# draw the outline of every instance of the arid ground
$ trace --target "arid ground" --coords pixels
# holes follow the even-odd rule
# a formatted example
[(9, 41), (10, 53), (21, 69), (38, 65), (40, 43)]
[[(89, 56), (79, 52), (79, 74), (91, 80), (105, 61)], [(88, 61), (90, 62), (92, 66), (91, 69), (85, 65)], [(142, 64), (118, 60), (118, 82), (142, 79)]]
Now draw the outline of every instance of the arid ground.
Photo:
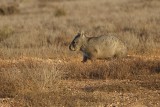
[[(0, 107), (160, 107), (160, 0), (0, 0)], [(128, 54), (125, 58), (105, 60), (97, 60), (89, 61), (85, 63), (81, 63), (82, 57), (81, 52), (73, 52), (69, 51), (68, 46), (75, 35), (83, 29), (88, 37), (92, 36), (111, 35), (116, 36), (126, 43), (128, 48)]]

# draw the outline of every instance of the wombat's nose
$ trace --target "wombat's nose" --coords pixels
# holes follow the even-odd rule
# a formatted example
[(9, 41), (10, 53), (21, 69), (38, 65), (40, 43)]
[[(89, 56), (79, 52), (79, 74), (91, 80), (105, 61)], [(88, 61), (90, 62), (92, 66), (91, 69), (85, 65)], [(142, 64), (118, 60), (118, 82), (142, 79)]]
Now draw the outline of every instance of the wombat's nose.
[(72, 51), (73, 51), (71, 47), (71, 45), (69, 45), (69, 50)]
[(71, 44), (69, 47), (70, 52), (71, 51), (75, 51), (75, 50)]
[(71, 45), (69, 45), (69, 50), (71, 50)]

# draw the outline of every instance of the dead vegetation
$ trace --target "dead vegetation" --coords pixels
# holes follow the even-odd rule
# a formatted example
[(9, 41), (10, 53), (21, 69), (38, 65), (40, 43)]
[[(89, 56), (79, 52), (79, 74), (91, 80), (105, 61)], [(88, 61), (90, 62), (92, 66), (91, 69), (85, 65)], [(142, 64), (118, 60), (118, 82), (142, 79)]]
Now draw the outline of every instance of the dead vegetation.
[(56, 17), (65, 16), (66, 14), (65, 10), (63, 9), (56, 9), (55, 14)]
[(4, 3), (0, 4), (0, 15), (8, 15), (15, 14), (19, 12), (18, 5), (17, 3)]
[(125, 58), (127, 59), (115, 59), (111, 61), (107, 61), (105, 62), (103, 61), (93, 62), (89, 64), (86, 64), (73, 62), (67, 63), (67, 65), (63, 67), (61, 67), (65, 73), (64, 79), (76, 79), (80, 80), (87, 79), (97, 79), (95, 80), (103, 79), (105, 80), (109, 78), (112, 79), (130, 79), (132, 80), (137, 79), (138, 76), (145, 76), (159, 73), (159, 68), (160, 64), (159, 60), (150, 61), (148, 60), (146, 61), (142, 59), (136, 58), (138, 59), (129, 58)]
[(150, 106), (154, 105), (158, 107), (160, 102), (159, 101), (158, 93), (160, 88), (160, 81), (159, 73), (160, 59), (155, 58), (151, 59), (148, 59), (132, 57), (120, 60), (118, 59), (107, 61), (100, 60), (93, 62), (89, 62), (85, 64), (79, 63), (75, 60), (65, 61), (67, 60), (55, 60), (47, 59), (31, 58), (23, 58), (11, 60), (1, 60), (0, 62), (1, 78), (0, 82), (1, 86), (1, 92), (0, 94), (1, 98), (14, 98), (14, 102), (16, 106), (20, 105), (23, 106), (27, 106), (27, 105), (35, 107), (40, 106), (67, 106), (65, 107), (74, 106), (94, 106), (106, 105), (108, 106), (113, 104), (119, 107), (123, 105), (127, 107), (130, 104), (139, 100), (142, 104)]
[[(52, 106), (57, 107), (119, 107), (131, 107), (138, 106), (159, 107), (160, 105), (159, 97), (160, 85), (160, 37), (160, 0), (121, 0), (123, 1), (115, 0), (99, 0), (101, 1), (93, 0), (37, 0), (22, 0), (20, 3), (20, 14), (15, 14), (18, 6), (14, 5), (13, 7), (9, 5), (4, 6), (0, 6), (1, 21), (0, 26), (0, 102), (0, 106), (27, 107), (48, 107)], [(68, 45), (72, 39), (79, 30), (85, 30), (87, 35), (87, 36), (114, 35), (126, 42), (129, 50), (128, 57), (121, 59), (102, 60), (88, 61), (86, 64), (80, 63), (81, 58), (79, 53), (69, 52)]]
[(14, 33), (13, 29), (7, 26), (2, 27), (4, 28), (0, 28), (0, 42), (1, 42), (6, 39), (8, 38)]

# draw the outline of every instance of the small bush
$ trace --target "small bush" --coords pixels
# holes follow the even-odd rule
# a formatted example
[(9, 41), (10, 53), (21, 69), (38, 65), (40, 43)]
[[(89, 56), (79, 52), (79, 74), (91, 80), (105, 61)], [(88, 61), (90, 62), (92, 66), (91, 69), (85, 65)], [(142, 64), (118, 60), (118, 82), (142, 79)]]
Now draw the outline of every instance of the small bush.
[(11, 98), (15, 96), (17, 92), (16, 91), (16, 87), (13, 82), (5, 77), (4, 76), (1, 72), (0, 74), (0, 91), (1, 89), (0, 94), (0, 98)]
[(18, 6), (19, 5), (14, 3), (12, 4), (8, 4), (0, 5), (0, 15), (7, 15), (14, 14), (19, 12)]
[(86, 79), (105, 79), (109, 78), (114, 79), (133, 79), (141, 75), (142, 76), (150, 75), (156, 73), (158, 73), (159, 67), (159, 62), (157, 61), (147, 61), (147, 62), (140, 59), (134, 60), (129, 59), (125, 60), (121, 59), (115, 59), (115, 61), (99, 62), (92, 62), (92, 64), (88, 63), (85, 64), (85, 65), (81, 63), (69, 63), (62, 67), (61, 68), (63, 72), (64, 70), (64, 75), (61, 77), (64, 79), (79, 79), (77, 80)]
[(58, 8), (57, 10), (56, 8), (55, 15), (56, 17), (65, 16), (66, 15), (66, 11), (64, 9)]
[(0, 29), (0, 41), (2, 41), (11, 36), (13, 32), (14, 31), (10, 28), (6, 26)]

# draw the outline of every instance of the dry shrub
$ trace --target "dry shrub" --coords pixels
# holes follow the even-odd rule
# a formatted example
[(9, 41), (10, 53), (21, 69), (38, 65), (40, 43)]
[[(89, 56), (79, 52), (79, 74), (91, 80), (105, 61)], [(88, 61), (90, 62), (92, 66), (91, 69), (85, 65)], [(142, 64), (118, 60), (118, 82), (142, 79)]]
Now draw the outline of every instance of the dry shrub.
[(1, 81), (0, 89), (2, 90), (0, 94), (1, 97), (8, 97), (13, 96), (16, 94), (14, 93), (22, 94), (30, 92), (43, 92), (49, 90), (51, 87), (52, 89), (61, 77), (61, 72), (56, 70), (56, 69), (54, 66), (39, 62), (40, 63), (35, 63), (35, 62), (31, 60), (27, 60), (24, 62), (14, 63), (3, 65), (1, 65), (0, 72), (0, 83)]
[(6, 4), (1, 4), (0, 7), (0, 15), (7, 15), (14, 14), (19, 12), (18, 5), (19, 4), (13, 3), (10, 3)]
[(80, 62), (81, 63), (70, 62), (72, 63), (69, 63), (66, 65), (60, 68), (60, 69), (64, 71), (64, 74), (63, 79), (105, 79), (107, 74), (106, 73), (106, 72), (108, 68), (107, 64), (105, 63), (99, 63), (99, 64), (95, 62), (91, 64), (84, 64)]
[(13, 29), (7, 26), (2, 27), (4, 28), (0, 28), (0, 42), (8, 38), (14, 33)]
[(65, 16), (66, 15), (66, 11), (65, 10), (61, 8), (57, 8), (55, 11), (55, 16), (58, 17)]
[(128, 61), (118, 60), (114, 62), (109, 64), (109, 73), (108, 77), (110, 78), (117, 79), (133, 79), (141, 75), (146, 76), (146, 75), (150, 75), (156, 73), (158, 73), (155, 69), (159, 66), (160, 62), (158, 61), (146, 61), (139, 59), (135, 60), (131, 61), (133, 60)]
[(10, 81), (12, 80), (7, 79), (7, 77), (2, 74), (4, 73), (0, 72), (0, 91), (1, 89), (0, 94), (0, 98), (9, 98), (7, 97), (11, 98), (13, 97), (17, 94), (16, 85), (13, 83), (15, 82)]
[(64, 71), (63, 79), (80, 79), (78, 80), (85, 79), (104, 79), (108, 78), (117, 79), (136, 79), (136, 77), (141, 76), (151, 75), (152, 74), (159, 73), (158, 70), (159, 70), (160, 62), (158, 61), (145, 61), (140, 59), (136, 60), (128, 60), (120, 59), (122, 60), (117, 59), (113, 61), (103, 62), (93, 62), (92, 64), (86, 63), (87, 64), (77, 63), (69, 63), (59, 69), (63, 69), (61, 70)]
[(117, 79), (134, 79), (139, 76), (143, 76), (150, 75), (155, 73), (159, 73), (155, 70), (159, 67), (160, 63), (159, 61), (146, 61), (139, 59), (135, 60), (131, 60), (127, 61), (119, 60), (109, 64), (109, 73), (108, 77), (110, 78)]

